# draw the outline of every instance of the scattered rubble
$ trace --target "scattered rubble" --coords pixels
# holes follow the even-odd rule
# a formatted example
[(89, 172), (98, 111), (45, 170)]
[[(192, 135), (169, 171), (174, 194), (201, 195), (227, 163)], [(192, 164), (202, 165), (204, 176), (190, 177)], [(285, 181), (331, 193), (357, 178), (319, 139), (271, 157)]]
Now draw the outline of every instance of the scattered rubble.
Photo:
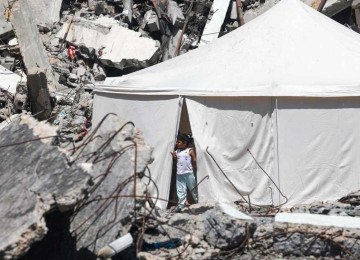
[(1, 130), (0, 137), (0, 150), (2, 161), (0, 165), (1, 174), (0, 179), (1, 192), (0, 201), (1, 214), (0, 221), (1, 234), (8, 234), (0, 238), (0, 254), (2, 259), (15, 259), (23, 256), (33, 243), (42, 239), (47, 231), (43, 215), (55, 207), (62, 208), (73, 206), (82, 195), (82, 191), (91, 177), (79, 166), (68, 167), (66, 153), (55, 146), (51, 145), (52, 138), (56, 136), (56, 128), (47, 124), (37, 121), (27, 114), (20, 117)]
[[(286, 209), (271, 208), (247, 208), (242, 205), (206, 204), (193, 205), (179, 213), (156, 209), (147, 191), (147, 181), (153, 181), (145, 166), (151, 161), (151, 151), (133, 125), (110, 115), (98, 126), (91, 126), (92, 108), (92, 91), (95, 85), (110, 76), (124, 75), (177, 56), (212, 41), (250, 21), (276, 4), (279, 0), (226, 1), (212, 0), (149, 0), (69, 1), (57, 0), (10, 1), (0, 0), (0, 35), (0, 151), (3, 161), (0, 167), (0, 206), (2, 215), (0, 219), (2, 234), (8, 234), (0, 239), (0, 258), (9, 259), (25, 258), (36, 259), (35, 255), (50, 259), (54, 258), (64, 246), (50, 252), (33, 245), (45, 243), (52, 231), (49, 215), (66, 213), (60, 227), (66, 228), (71, 249), (67, 248), (67, 256), (79, 256), (82, 252), (94, 258), (107, 256), (102, 250), (124, 235), (128, 239), (129, 249), (120, 248), (115, 257), (126, 259), (136, 256), (140, 259), (184, 258), (189, 259), (249, 259), (308, 257), (360, 258), (359, 228), (340, 225), (346, 219), (358, 223), (360, 215), (360, 192), (350, 194), (337, 202), (299, 205)], [(342, 15), (344, 25), (359, 31), (360, 14), (359, 1), (329, 0), (321, 11), (328, 16)], [(321, 223), (294, 223), (289, 220), (297, 214), (316, 215)], [(333, 216), (338, 216), (337, 223), (325, 227), (321, 224)], [(317, 8), (321, 2), (317, 0), (306, 0), (307, 4)], [(34, 117), (44, 121), (38, 122), (26, 112), (31, 112)]]

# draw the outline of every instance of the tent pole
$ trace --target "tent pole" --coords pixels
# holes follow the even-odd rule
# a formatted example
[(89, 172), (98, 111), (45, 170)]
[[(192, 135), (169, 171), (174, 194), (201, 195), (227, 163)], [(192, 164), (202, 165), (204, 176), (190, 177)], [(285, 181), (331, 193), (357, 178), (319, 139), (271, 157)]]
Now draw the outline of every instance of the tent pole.
[[(280, 168), (279, 151), (279, 145), (278, 122), (278, 99), (276, 96), (275, 101), (275, 118), (276, 136), (276, 151), (277, 157), (276, 155), (277, 161), (277, 172), (279, 191), (281, 187), (280, 182)], [(277, 195), (279, 196), (278, 199), (279, 205), (280, 203), (280, 193)]]

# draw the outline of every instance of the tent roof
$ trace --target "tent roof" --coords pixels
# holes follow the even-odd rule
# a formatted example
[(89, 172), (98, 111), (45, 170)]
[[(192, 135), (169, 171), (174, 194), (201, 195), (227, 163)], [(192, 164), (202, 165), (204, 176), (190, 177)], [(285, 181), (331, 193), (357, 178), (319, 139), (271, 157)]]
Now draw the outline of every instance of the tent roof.
[(360, 96), (360, 35), (297, 0), (283, 0), (265, 13), (241, 27), (209, 44), (170, 60), (122, 77), (109, 78), (95, 91), (156, 95), (227, 96)]

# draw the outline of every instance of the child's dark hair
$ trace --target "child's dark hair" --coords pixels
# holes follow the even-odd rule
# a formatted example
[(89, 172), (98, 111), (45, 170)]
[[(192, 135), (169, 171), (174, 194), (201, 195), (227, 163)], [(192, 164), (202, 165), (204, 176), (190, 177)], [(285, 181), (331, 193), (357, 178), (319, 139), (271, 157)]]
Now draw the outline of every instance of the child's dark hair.
[(177, 136), (177, 140), (184, 142), (187, 142), (188, 146), (189, 145), (193, 143), (193, 139), (191, 134), (189, 134), (179, 133)]

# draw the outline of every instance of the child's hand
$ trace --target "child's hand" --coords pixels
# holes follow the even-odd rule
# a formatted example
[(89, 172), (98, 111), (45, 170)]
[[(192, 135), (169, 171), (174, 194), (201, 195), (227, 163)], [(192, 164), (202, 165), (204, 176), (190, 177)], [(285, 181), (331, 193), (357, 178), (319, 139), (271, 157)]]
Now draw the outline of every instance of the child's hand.
[(174, 159), (178, 158), (176, 156), (176, 152), (174, 151), (169, 153), (172, 155), (173, 159)]

